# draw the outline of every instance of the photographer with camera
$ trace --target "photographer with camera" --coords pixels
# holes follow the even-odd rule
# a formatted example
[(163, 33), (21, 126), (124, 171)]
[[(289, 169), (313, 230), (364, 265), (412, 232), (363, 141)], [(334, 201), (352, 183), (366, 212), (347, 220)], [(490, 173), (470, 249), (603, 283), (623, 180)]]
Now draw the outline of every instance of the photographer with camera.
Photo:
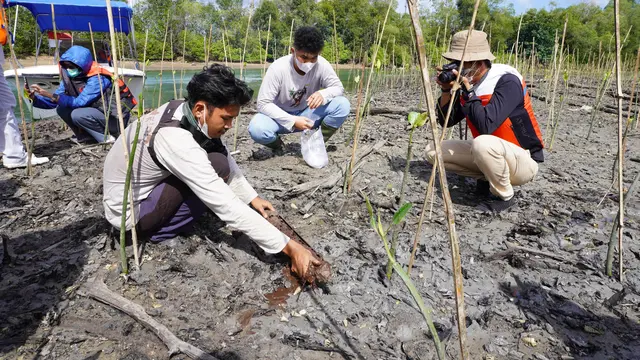
[[(437, 82), (443, 92), (437, 103), (438, 121), (443, 126), (452, 96), (453, 106), (447, 127), (453, 127), (465, 118), (474, 140), (443, 140), (442, 145), (443, 160), (446, 170), (464, 176), (477, 178), (476, 194), (490, 198), (479, 206), (479, 210), (500, 212), (509, 208), (516, 203), (513, 186), (523, 185), (533, 180), (538, 170), (538, 164), (544, 161), (542, 136), (533, 111), (525, 82), (521, 74), (512, 66), (490, 63), (496, 58), (491, 53), (486, 33), (473, 29), (465, 55), (463, 69), (459, 68), (468, 31), (457, 32), (452, 38), (450, 50), (442, 56), (452, 62), (438, 69)], [(427, 160), (433, 165), (436, 158), (435, 148), (430, 144), (427, 149)], [(460, 70), (460, 85), (454, 83)]]

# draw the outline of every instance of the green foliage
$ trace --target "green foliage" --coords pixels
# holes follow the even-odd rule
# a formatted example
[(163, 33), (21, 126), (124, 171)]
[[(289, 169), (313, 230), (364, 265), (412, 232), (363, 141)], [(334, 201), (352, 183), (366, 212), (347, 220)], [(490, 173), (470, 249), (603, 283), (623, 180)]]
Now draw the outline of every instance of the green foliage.
[(418, 128), (423, 126), (426, 122), (428, 117), (428, 113), (426, 112), (420, 113), (414, 112), (410, 112), (408, 115), (408, 121), (410, 125), (414, 128)]

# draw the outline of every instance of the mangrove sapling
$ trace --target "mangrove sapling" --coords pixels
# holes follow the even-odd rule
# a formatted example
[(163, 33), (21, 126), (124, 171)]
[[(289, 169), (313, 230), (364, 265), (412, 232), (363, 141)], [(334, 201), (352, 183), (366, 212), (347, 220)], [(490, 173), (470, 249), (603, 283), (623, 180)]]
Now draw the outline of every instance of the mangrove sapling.
[[(126, 277), (128, 273), (126, 250), (126, 228), (127, 204), (130, 197), (131, 200), (131, 220), (135, 219), (135, 209), (133, 202), (133, 194), (129, 186), (133, 155), (130, 157), (126, 141), (122, 141), (125, 160), (128, 165), (128, 181), (125, 182), (125, 191), (123, 197), (123, 205), (120, 235), (122, 274)], [(106, 0), (107, 13), (108, 17), (110, 33), (111, 47), (115, 50), (112, 55), (113, 67), (114, 71), (112, 84), (117, 84), (120, 79), (118, 69), (117, 43), (116, 42), (112, 9), (110, 0)], [(120, 134), (125, 136), (125, 129), (121, 104), (120, 92), (115, 90), (115, 94), (119, 124)], [(134, 251), (134, 256), (136, 267), (139, 267), (139, 263), (137, 241), (137, 235), (135, 227), (135, 223), (133, 223), (131, 228), (132, 240)], [(136, 135), (139, 131), (139, 122), (138, 120)]]
[(427, 308), (422, 297), (409, 276), (403, 269), (401, 265), (396, 262), (394, 256), (392, 256), (386, 236), (393, 226), (396, 226), (404, 220), (412, 205), (411, 203), (406, 203), (394, 214), (392, 222), (385, 231), (383, 224), (382, 226), (379, 211), (377, 214), (377, 221), (374, 213), (373, 208), (368, 198), (364, 196), (369, 214), (371, 226), (381, 238), (390, 263), (391, 263), (393, 268), (401, 278), (412, 296), (426, 322), (436, 348), (438, 359), (445, 360), (445, 353), (444, 348), (440, 341), (439, 337), (432, 318), (432, 309)]
[[(605, 271), (606, 275), (611, 277), (612, 273), (613, 257), (615, 248), (616, 240), (618, 241), (619, 247), (619, 256), (621, 262), (622, 256), (622, 248), (620, 247), (621, 241), (619, 229), (620, 219), (620, 212), (618, 212), (614, 221), (610, 235), (606, 260)], [(629, 188), (624, 198), (624, 206), (626, 206), (628, 202), (633, 196), (635, 193), (636, 186), (640, 179), (640, 170), (636, 175)], [(621, 277), (624, 275), (620, 274), (618, 275)], [(619, 270), (622, 271), (622, 268)]]
[[(375, 73), (374, 66), (380, 69), (380, 63), (377, 59), (378, 52), (379, 52), (385, 28), (393, 2), (394, 1), (389, 1), (389, 2), (382, 27), (377, 36), (377, 40), (371, 61), (371, 68), (367, 80), (367, 85), (365, 89), (365, 103), (362, 110), (363, 114), (366, 113), (371, 97), (370, 92), (371, 81)], [(347, 179), (347, 192), (350, 192), (351, 188), (353, 169), (355, 162), (355, 157), (357, 149), (359, 135), (359, 131), (361, 127), (361, 120), (358, 124), (354, 124), (353, 144), (350, 164), (346, 175)], [(362, 121), (362, 116), (360, 116), (360, 117)]]
[[(409, 112), (407, 119), (410, 125), (409, 138), (407, 149), (407, 157), (398, 201), (398, 205), (404, 203), (405, 197), (405, 189), (408, 177), (412, 155), (413, 136), (416, 129), (421, 127), (427, 122), (427, 113)], [(391, 253), (391, 257), (395, 258), (398, 242), (399, 231), (394, 231), (392, 235)], [(393, 268), (392, 260), (387, 263), (387, 271), (386, 275), (390, 279), (392, 274)]]
[(590, 124), (586, 139), (588, 140), (592, 132), (594, 123), (602, 101), (603, 97), (610, 85), (611, 78), (612, 72), (610, 71), (605, 71), (601, 84), (597, 90), (595, 106), (593, 107), (591, 115)]
[[(466, 319), (464, 305), (464, 295), (459, 244), (455, 226), (455, 216), (443, 160), (442, 150), (438, 134), (438, 123), (436, 118), (435, 101), (425, 54), (425, 43), (420, 20), (417, 0), (407, 0), (410, 15), (416, 39), (416, 47), (420, 64), (422, 87), (426, 99), (429, 117), (433, 138), (433, 144), (436, 155), (436, 164), (439, 175), (443, 200), (445, 207), (451, 251), (452, 265), (455, 292), (457, 323), (461, 360), (469, 358), (466, 344)], [(464, 68), (462, 64), (471, 34), (474, 27), (480, 0), (476, 0), (467, 38), (462, 55), (460, 68)]]
[[(617, 97), (618, 119), (618, 157), (620, 160), (620, 164), (618, 167), (618, 206), (619, 204), (618, 214), (617, 225), (618, 235), (619, 281), (622, 282), (624, 278), (623, 263), (623, 246), (622, 242), (623, 238), (624, 222), (624, 210), (625, 204), (624, 200), (623, 163), (623, 115), (622, 111), (623, 94), (622, 90), (621, 47), (620, 30), (619, 28), (620, 18), (619, 0), (614, 0), (614, 17), (616, 45), (616, 83)], [(606, 266), (607, 275), (611, 277), (612, 250), (612, 242), (610, 238), (608, 250)]]

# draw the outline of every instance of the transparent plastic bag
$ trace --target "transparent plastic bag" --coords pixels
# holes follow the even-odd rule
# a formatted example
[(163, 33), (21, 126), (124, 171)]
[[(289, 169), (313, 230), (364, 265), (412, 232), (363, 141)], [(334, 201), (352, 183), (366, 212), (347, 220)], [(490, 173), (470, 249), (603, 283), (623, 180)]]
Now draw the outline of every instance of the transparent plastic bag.
[(328, 156), (326, 150), (322, 133), (319, 128), (314, 130), (303, 130), (301, 137), (301, 149), (305, 162), (310, 166), (318, 169), (322, 168), (328, 164)]

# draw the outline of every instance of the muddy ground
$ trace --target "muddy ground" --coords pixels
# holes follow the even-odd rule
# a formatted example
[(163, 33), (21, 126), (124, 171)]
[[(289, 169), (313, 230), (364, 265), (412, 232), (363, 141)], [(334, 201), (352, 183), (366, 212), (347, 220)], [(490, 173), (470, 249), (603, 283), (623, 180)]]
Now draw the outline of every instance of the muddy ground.
[[(167, 348), (151, 331), (117, 310), (77, 294), (76, 289), (92, 277), (102, 277), (111, 290), (144, 307), (146, 311), (180, 338), (222, 359), (433, 359), (437, 357), (425, 323), (397, 274), (390, 282), (382, 281), (378, 273), (386, 258), (381, 241), (369, 227), (366, 206), (355, 190), (363, 190), (380, 206), (390, 205), (399, 192), (406, 155), (407, 133), (402, 115), (375, 115), (364, 124), (361, 147), (386, 139), (386, 145), (369, 156), (354, 180), (352, 195), (343, 196), (340, 185), (289, 197), (286, 192), (298, 183), (327, 178), (345, 164), (351, 147), (345, 145), (353, 119), (331, 142), (338, 148), (330, 153), (330, 165), (320, 171), (307, 167), (300, 157), (297, 134), (286, 137), (289, 151), (285, 156), (264, 158), (265, 151), (251, 141), (245, 129), (250, 115), (242, 115), (238, 161), (259, 193), (272, 201), (282, 215), (333, 266), (334, 276), (327, 290), (306, 291), (289, 298), (283, 306), (270, 306), (265, 295), (288, 284), (282, 270), (286, 263), (281, 257), (266, 256), (245, 237), (234, 237), (212, 214), (199, 221), (193, 233), (171, 245), (147, 245), (141, 270), (134, 271), (125, 285), (119, 276), (118, 249), (111, 244), (115, 233), (102, 217), (102, 165), (105, 154), (101, 147), (79, 148), (69, 142), (70, 131), (62, 131), (59, 121), (38, 122), (36, 153), (51, 157), (51, 164), (36, 168), (33, 178), (21, 171), (0, 170), (0, 231), (7, 234), (13, 259), (0, 267), (0, 359), (168, 359)], [(640, 359), (640, 196), (628, 202), (624, 256), (626, 281), (622, 284), (602, 274), (608, 239), (617, 207), (617, 197), (611, 194), (597, 207), (611, 182), (611, 168), (616, 150), (616, 115), (602, 114), (590, 141), (585, 140), (590, 114), (572, 105), (563, 109), (558, 136), (534, 182), (518, 188), (519, 205), (505, 214), (493, 215), (475, 211), (474, 181), (448, 174), (462, 254), (470, 359)], [(433, 313), (450, 358), (458, 357), (450, 253), (441, 198), (436, 194), (433, 218), (426, 221), (412, 277)], [(406, 264), (431, 167), (424, 161), (427, 129), (418, 130), (406, 197), (415, 205), (400, 236), (399, 262)], [(376, 98), (375, 107), (412, 108), (419, 105), (418, 91), (389, 90)], [(563, 257), (565, 262), (520, 252), (505, 256), (493, 256), (506, 250), (505, 240)], [(640, 154), (637, 131), (630, 138), (627, 159)], [(533, 104), (541, 124), (546, 124), (547, 111), (543, 102), (535, 99)], [(627, 161), (626, 188), (640, 168), (640, 164)], [(382, 207), (384, 220), (390, 221), (391, 211)], [(575, 101), (590, 104), (582, 96)]]

